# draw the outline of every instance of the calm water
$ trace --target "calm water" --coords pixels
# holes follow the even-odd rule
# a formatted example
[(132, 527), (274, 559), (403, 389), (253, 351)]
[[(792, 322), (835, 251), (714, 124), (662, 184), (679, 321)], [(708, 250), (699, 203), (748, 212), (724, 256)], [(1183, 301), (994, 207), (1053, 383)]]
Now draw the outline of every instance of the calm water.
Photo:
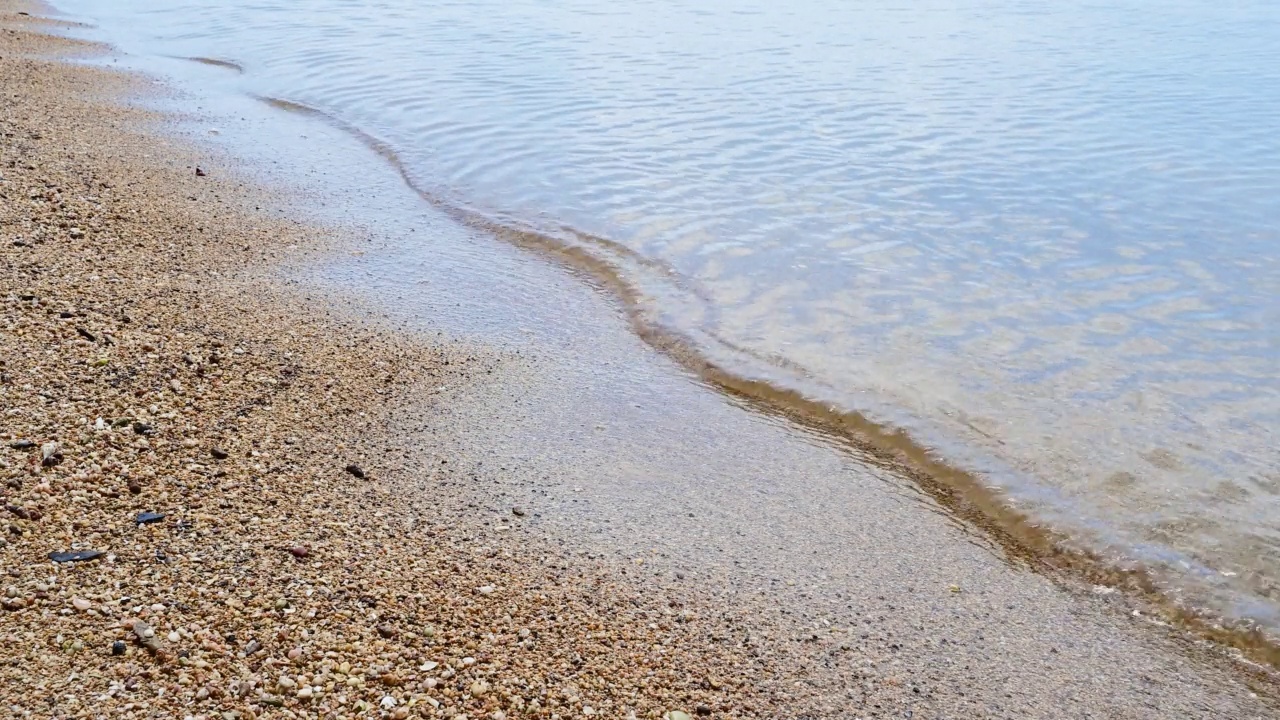
[(981, 471), (1016, 504), (1116, 558), (1161, 566), (1173, 592), (1280, 629), (1280, 146), (1280, 6), (1273, 2), (1047, 3), (1029, 0), (934, 2), (592, 0), (427, 2), (412, 0), (289, 2), (58, 0), (60, 9), (98, 24), (96, 32), (135, 54), (211, 57), (240, 65), (243, 92), (309, 105), (381, 140), (427, 194), (585, 249), (626, 279), (647, 324), (665, 329), (725, 366), (902, 428), (957, 464)]

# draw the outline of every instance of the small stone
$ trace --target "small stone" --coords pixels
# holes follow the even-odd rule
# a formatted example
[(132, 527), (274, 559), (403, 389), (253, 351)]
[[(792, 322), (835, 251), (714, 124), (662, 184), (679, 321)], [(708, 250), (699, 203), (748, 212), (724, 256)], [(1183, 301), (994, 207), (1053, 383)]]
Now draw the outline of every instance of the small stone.
[(527, 514), (523, 508), (517, 506), (512, 508), (512, 512), (515, 516), (519, 517), (523, 517)]
[(84, 598), (78, 597), (74, 597), (72, 600), (72, 604), (78, 611), (87, 611), (93, 605), (90, 601)]
[(479, 698), (485, 696), (489, 691), (490, 688), (487, 682), (477, 680), (470, 685), (469, 689), (471, 696)]
[(248, 642), (245, 647), (244, 650), (246, 656), (251, 655), (262, 649), (261, 643), (255, 639)]
[(42, 464), (45, 467), (55, 465), (62, 460), (62, 455), (59, 443), (55, 442), (45, 443), (41, 448)]
[(198, 166), (195, 169), (195, 175), (198, 177), (205, 177), (207, 172)]
[(392, 626), (384, 624), (377, 627), (377, 632), (384, 638), (390, 639), (396, 635), (396, 631)]
[(161, 643), (154, 630), (149, 624), (142, 620), (138, 620), (133, 623), (132, 631), (138, 641), (152, 653), (158, 652), (161, 647)]
[(496, 590), (495, 586), (491, 585), (486, 585), (478, 588), (478, 592), (483, 595), (487, 595), (492, 594)]
[(84, 551), (56, 552), (49, 553), (48, 557), (55, 562), (62, 563), (87, 561), (96, 559), (106, 554), (102, 551), (94, 550), (86, 550)]
[(175, 379), (171, 379), (169, 384), (172, 391), (176, 394), (182, 394), (183, 388), (179, 380)]
[(300, 559), (305, 558), (309, 555), (309, 549), (304, 546), (295, 546), (290, 548), (289, 547), (289, 552), (295, 557)]
[(708, 706), (704, 704), (698, 704), (695, 709), (695, 713), (700, 716), (708, 716), (712, 714), (712, 709)]
[(314, 692), (311, 686), (304, 686), (297, 691), (297, 698), (304, 700), (310, 700), (313, 696)]
[(385, 673), (380, 678), (380, 682), (389, 687), (397, 687), (403, 685), (404, 681), (400, 676), (394, 673)]
[(135, 479), (130, 479), (128, 483), (128, 491), (132, 494), (136, 495), (141, 493), (143, 488), (139, 482)]
[(154, 428), (148, 424), (140, 422), (134, 422), (132, 428), (137, 435), (149, 436), (154, 434)]
[(10, 448), (18, 450), (25, 450), (30, 449), (36, 446), (35, 442), (28, 440), (14, 440), (9, 443)]
[(686, 712), (677, 710), (668, 711), (664, 716), (664, 720), (692, 720), (692, 716)]
[(288, 652), (288, 659), (296, 661), (301, 657), (303, 653), (302, 649), (298, 647), (295, 647)]
[(366, 479), (366, 473), (362, 468), (355, 464), (350, 464), (345, 467), (345, 471), (359, 479)]
[(144, 512), (136, 516), (135, 521), (138, 525), (147, 524), (158, 522), (166, 517), (164, 514), (151, 512)]
[(210, 450), (211, 456), (218, 460), (223, 460), (229, 458), (229, 453), (221, 448), (215, 447)]
[(111, 650), (113, 656), (120, 656), (126, 653), (126, 643), (121, 640), (117, 640), (112, 643)]
[(73, 227), (69, 229), (69, 234), (71, 238), (76, 239), (82, 238), (84, 235), (83, 231), (77, 227)]
[(171, 631), (167, 637), (168, 641), (172, 643), (177, 643), (181, 638), (180, 634), (176, 631)]
[(406, 706), (400, 706), (391, 713), (392, 720), (404, 720), (409, 717), (410, 709)]

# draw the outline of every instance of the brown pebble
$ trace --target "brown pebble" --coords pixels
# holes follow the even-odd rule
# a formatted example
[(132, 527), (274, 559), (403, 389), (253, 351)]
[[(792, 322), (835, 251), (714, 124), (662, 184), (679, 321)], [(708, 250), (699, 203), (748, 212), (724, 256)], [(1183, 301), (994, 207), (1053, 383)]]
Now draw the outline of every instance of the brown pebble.
[(210, 452), (215, 459), (222, 460), (229, 458), (229, 452), (217, 447), (213, 447)]
[(307, 557), (309, 554), (309, 549), (304, 546), (296, 546), (289, 548), (289, 552), (295, 557), (301, 559)]
[(345, 467), (345, 471), (357, 478), (362, 479), (366, 479), (366, 473), (362, 468), (355, 464), (350, 464)]
[(377, 632), (384, 638), (390, 639), (397, 634), (395, 629), (389, 625), (384, 625), (377, 626)]

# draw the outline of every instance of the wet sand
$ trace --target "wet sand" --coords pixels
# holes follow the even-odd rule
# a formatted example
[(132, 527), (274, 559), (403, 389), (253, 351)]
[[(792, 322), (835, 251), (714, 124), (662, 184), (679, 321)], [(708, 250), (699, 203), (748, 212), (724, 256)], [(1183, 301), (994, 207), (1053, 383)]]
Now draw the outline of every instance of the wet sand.
[[(0, 44), (0, 80), (3, 84), (3, 365), (4, 583), (5, 704), (19, 717), (267, 716), (340, 717), (661, 717), (674, 711), (716, 717), (1270, 717), (1276, 712), (1267, 678), (1212, 648), (1141, 620), (1115, 595), (1088, 596), (1010, 563), (996, 546), (891, 476), (818, 442), (800, 442), (785, 421), (765, 422), (709, 391), (676, 389), (668, 366), (624, 340), (600, 342), (592, 363), (447, 344), (371, 321), (377, 307), (339, 293), (300, 292), (263, 269), (317, 261), (347, 241), (299, 218), (249, 210), (280, 203), (271, 191), (245, 183), (214, 158), (158, 134), (165, 119), (118, 103), (119, 97), (153, 91), (137, 79), (54, 60), (96, 49), (39, 34), (42, 22), (8, 14)], [(698, 428), (674, 427), (666, 402), (620, 402), (620, 385), (695, 404), (677, 416), (703, 418)], [(48, 552), (103, 550), (96, 560), (54, 565)], [(155, 523), (137, 523), (140, 511), (166, 515)], [(640, 365), (612, 374), (595, 364)]]

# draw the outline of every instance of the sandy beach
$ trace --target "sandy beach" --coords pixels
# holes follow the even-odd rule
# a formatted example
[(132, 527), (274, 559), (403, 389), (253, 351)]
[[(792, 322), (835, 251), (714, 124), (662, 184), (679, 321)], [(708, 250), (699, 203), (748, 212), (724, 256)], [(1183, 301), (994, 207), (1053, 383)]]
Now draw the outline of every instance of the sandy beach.
[[(0, 274), (0, 472), (5, 521), (1, 544), (0, 703), (12, 717), (663, 718), (1274, 717), (1279, 707), (1270, 671), (1171, 630), (1134, 619), (1119, 601), (1079, 597), (1076, 589), (1000, 561), (978, 544), (951, 551), (869, 542), (856, 592), (840, 599), (857, 619), (822, 625), (787, 585), (771, 596), (740, 592), (731, 576), (697, 583), (565, 543), (555, 524), (533, 524), (525, 501), (500, 503), (476, 488), (512, 482), (495, 462), (474, 463), (487, 445), (482, 413), (425, 390), (446, 385), (492, 400), (520, 394), (518, 358), (361, 322), (362, 303), (309, 296), (261, 271), (289, 258), (323, 255), (346, 241), (300, 218), (279, 214), (270, 188), (259, 188), (198, 150), (159, 134), (167, 119), (120, 101), (155, 90), (146, 79), (63, 61), (106, 49), (55, 37), (58, 26), (31, 7), (0, 16)], [(896, 578), (955, 576), (932, 593), (905, 593), (876, 572), (897, 557)], [(446, 428), (435, 443), (409, 446), (403, 428), (416, 422)], [(565, 466), (566, 479), (596, 471)], [(918, 573), (920, 552), (937, 561)], [(890, 533), (895, 518), (871, 518)], [(939, 519), (935, 539), (953, 532)]]

